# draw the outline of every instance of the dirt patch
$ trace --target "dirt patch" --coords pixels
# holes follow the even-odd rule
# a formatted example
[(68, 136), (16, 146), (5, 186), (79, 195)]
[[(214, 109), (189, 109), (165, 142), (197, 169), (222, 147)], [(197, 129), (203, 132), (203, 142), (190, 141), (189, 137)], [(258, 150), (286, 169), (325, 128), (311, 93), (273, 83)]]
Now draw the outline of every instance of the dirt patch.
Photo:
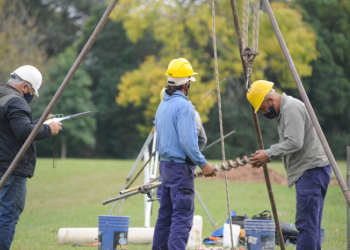
[[(233, 181), (250, 182), (265, 183), (265, 179), (262, 167), (258, 169), (252, 168), (250, 164), (248, 164), (243, 167), (240, 167), (227, 172), (228, 179)], [(287, 185), (287, 180), (285, 176), (269, 168), (269, 172), (270, 178), (271, 183), (283, 185)], [(220, 178), (224, 179), (224, 174), (225, 173), (221, 172), (218, 174), (218, 178)]]
[[(258, 169), (252, 168), (250, 164), (248, 164), (243, 167), (240, 167), (236, 169), (233, 169), (227, 172), (228, 176), (228, 179), (233, 181), (248, 182), (265, 183), (265, 179), (262, 167)], [(288, 183), (286, 178), (284, 175), (277, 172), (272, 169), (269, 169), (270, 181), (275, 184), (286, 185)], [(339, 186), (339, 184), (336, 178), (332, 172), (332, 175), (329, 186)], [(225, 173), (221, 172), (218, 174), (218, 178), (223, 179), (224, 179), (224, 174)]]

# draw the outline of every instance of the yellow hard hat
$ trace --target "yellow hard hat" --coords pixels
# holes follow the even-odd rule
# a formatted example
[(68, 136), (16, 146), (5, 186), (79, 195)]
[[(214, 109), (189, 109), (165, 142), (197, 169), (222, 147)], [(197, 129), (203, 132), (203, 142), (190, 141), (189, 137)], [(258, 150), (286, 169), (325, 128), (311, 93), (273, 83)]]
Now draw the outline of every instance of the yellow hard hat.
[(258, 80), (251, 84), (250, 92), (248, 90), (247, 97), (248, 100), (254, 108), (255, 109), (255, 113), (258, 111), (265, 97), (271, 90), (274, 84), (275, 83), (263, 80)]
[(166, 88), (164, 86), (160, 92), (160, 101), (164, 100), (163, 99), (163, 95), (165, 91)]
[(169, 63), (168, 68), (165, 74), (169, 77), (178, 78), (186, 77), (198, 74), (199, 73), (194, 72), (190, 63), (186, 59), (182, 58), (178, 58), (173, 60)]

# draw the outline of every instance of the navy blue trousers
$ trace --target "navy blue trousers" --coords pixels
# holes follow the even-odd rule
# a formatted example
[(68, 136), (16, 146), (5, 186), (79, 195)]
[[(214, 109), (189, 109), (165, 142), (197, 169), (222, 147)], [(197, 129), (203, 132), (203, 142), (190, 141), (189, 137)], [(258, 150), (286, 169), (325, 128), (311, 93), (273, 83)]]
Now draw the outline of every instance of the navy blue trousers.
[[(25, 205), (26, 189), (27, 178), (11, 175), (3, 187), (0, 191), (0, 250), (9, 250), (14, 237), (15, 230), (19, 217), (23, 210)], [(0, 173), (0, 179), (3, 175), (3, 173)]]
[(158, 213), (158, 218), (155, 227), (152, 250), (186, 250), (186, 246), (188, 241), (190, 231), (193, 223), (194, 209), (194, 173), (196, 166), (185, 163), (178, 163), (161, 161), (159, 167), (161, 179), (162, 181), (160, 207)]
[(306, 171), (295, 184), (296, 188), (296, 197), (297, 201), (295, 225), (299, 232), (297, 243), (297, 250), (321, 250), (321, 224), (324, 202), (325, 197), (330, 180), (331, 174), (331, 166), (327, 165), (326, 167), (319, 167), (312, 169)]

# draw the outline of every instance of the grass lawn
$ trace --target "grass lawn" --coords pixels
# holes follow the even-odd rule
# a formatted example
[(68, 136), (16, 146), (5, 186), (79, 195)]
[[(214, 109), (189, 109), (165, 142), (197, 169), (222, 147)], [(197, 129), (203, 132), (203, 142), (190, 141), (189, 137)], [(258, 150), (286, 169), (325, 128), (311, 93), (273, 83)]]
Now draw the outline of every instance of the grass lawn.
[[(56, 168), (52, 169), (52, 159), (39, 159), (37, 165), (34, 178), (28, 180), (26, 206), (18, 224), (15, 237), (11, 249), (16, 250), (76, 249), (77, 248), (70, 245), (57, 245), (57, 235), (59, 228), (90, 227), (98, 227), (98, 215), (107, 215), (112, 205), (110, 204), (103, 206), (101, 201), (117, 196), (134, 161), (128, 160), (91, 160), (77, 159), (59, 160)], [(334, 249), (346, 249), (346, 202), (339, 186), (330, 186), (325, 203), (322, 227), (326, 228), (326, 241), (323, 245), (323, 249), (329, 250)], [(230, 204), (231, 210), (235, 210), (240, 216), (246, 214), (250, 217), (265, 210), (271, 210), (265, 183), (247, 183), (230, 181), (229, 186)], [(227, 211), (225, 187), (225, 182), (221, 180), (203, 178), (195, 180), (196, 187), (214, 220), (221, 226), (225, 222)], [(279, 215), (280, 221), (294, 223), (295, 209), (295, 188), (290, 189), (286, 186), (272, 185)], [(143, 227), (144, 221), (143, 198), (140, 194), (126, 200), (122, 215), (130, 217), (130, 227)], [(208, 237), (213, 231), (212, 227), (197, 199), (195, 214), (203, 216), (203, 237)], [(144, 250), (151, 249), (149, 245), (128, 245), (129, 250)], [(284, 169), (281, 163), (274, 163), (269, 166), (279, 172), (284, 173)], [(151, 225), (154, 226), (159, 205), (155, 201)], [(339, 167), (345, 177), (346, 166), (345, 162), (340, 162)], [(142, 176), (134, 184), (141, 184)], [(119, 205), (114, 212), (114, 216), (118, 213)], [(287, 249), (295, 249), (295, 247), (287, 247)], [(274, 249), (280, 249), (277, 245)]]

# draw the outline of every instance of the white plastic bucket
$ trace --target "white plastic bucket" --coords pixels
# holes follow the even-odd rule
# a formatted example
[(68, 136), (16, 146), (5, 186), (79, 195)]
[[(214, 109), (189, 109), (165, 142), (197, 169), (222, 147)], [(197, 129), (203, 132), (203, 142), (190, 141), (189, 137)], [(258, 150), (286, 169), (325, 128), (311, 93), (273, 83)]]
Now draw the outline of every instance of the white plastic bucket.
[[(227, 223), (224, 224), (223, 237), (223, 246), (226, 247), (232, 247), (231, 242), (230, 229), (230, 225)], [(237, 247), (239, 242), (240, 228), (241, 228), (240, 225), (232, 224), (232, 229), (233, 241), (234, 247)]]

